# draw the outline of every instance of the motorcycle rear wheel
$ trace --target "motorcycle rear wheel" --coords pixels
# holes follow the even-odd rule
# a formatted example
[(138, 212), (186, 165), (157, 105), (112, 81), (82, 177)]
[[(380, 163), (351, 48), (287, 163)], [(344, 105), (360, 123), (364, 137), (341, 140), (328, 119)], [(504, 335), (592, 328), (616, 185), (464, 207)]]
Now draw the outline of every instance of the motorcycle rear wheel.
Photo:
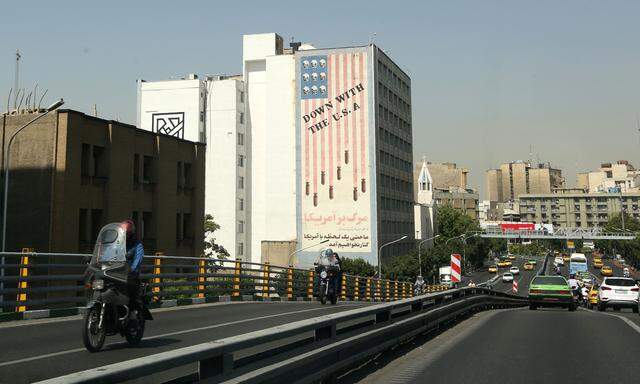
[(132, 334), (131, 329), (127, 329), (126, 334), (125, 332), (125, 337), (127, 341), (130, 346), (137, 346), (142, 339), (144, 335), (145, 325), (145, 321), (140, 312), (138, 312), (137, 318), (138, 325)]
[(320, 295), (320, 301), (322, 305), (326, 304), (326, 298), (325, 294), (321, 292)]
[(100, 318), (100, 312), (96, 306), (88, 310), (84, 317), (82, 336), (85, 347), (89, 352), (98, 352), (103, 346), (105, 341), (106, 331), (105, 323), (101, 329), (98, 329), (98, 325)]

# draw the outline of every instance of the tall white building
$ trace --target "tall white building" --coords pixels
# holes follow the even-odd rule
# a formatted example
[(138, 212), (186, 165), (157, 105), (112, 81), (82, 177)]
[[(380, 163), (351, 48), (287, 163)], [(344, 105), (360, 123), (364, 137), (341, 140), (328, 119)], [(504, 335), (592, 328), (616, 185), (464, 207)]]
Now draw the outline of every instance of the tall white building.
[[(345, 256), (363, 257), (376, 264), (379, 245), (394, 241), (384, 249), (384, 257), (405, 253), (414, 247), (412, 151), (411, 98), (410, 78), (376, 45), (344, 48), (316, 49), (309, 44), (292, 43), (289, 48), (283, 47), (283, 38), (274, 33), (243, 35), (242, 76), (224, 79), (208, 77), (198, 83), (194, 76), (183, 80), (139, 84), (138, 111), (142, 129), (156, 130), (181, 124), (174, 118), (184, 116), (184, 138), (197, 133), (207, 144), (206, 213), (212, 213), (221, 228), (215, 239), (233, 256), (260, 263), (266, 247), (272, 252), (276, 247), (283, 255), (277, 263), (286, 263), (291, 249), (306, 250), (297, 254), (306, 266), (318, 253), (320, 240)], [(154, 124), (153, 116), (162, 117), (162, 112), (175, 119)]]
[(246, 94), (243, 81), (241, 76), (206, 76), (203, 80), (192, 74), (184, 78), (164, 81), (148, 82), (141, 79), (138, 83), (138, 126), (144, 129), (174, 136), (188, 140), (206, 142), (205, 214), (214, 214), (214, 219), (221, 228), (215, 233), (216, 243), (222, 245), (233, 258), (237, 257), (250, 260), (248, 221), (248, 175), (247, 142), (245, 126), (245, 104)]

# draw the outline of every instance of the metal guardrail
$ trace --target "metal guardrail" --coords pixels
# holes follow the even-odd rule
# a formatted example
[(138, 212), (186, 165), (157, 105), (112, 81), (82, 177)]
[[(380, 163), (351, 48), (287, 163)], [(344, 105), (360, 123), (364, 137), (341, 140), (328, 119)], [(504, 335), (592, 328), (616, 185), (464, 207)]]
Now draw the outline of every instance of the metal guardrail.
[(41, 382), (49, 384), (68, 383), (113, 383), (142, 378), (147, 381), (160, 382), (175, 379), (163, 377), (171, 369), (182, 369), (196, 363), (198, 368), (190, 373), (182, 373), (181, 378), (199, 382), (221, 382), (229, 380), (235, 383), (287, 382), (312, 382), (329, 378), (349, 367), (369, 359), (376, 354), (460, 316), (485, 309), (516, 307), (527, 305), (528, 299), (483, 288), (461, 288), (352, 310), (305, 320), (191, 346), (67, 375)]
[[(141, 273), (141, 279), (149, 282), (151, 301), (157, 303), (163, 300), (174, 300), (198, 298), (206, 301), (210, 298), (228, 296), (232, 300), (249, 296), (258, 300), (312, 300), (317, 294), (317, 278), (314, 271), (262, 263), (254, 263), (236, 260), (167, 256), (159, 254), (144, 257)], [(5, 271), (5, 275), (0, 277), (0, 306), (3, 310), (20, 312), (31, 309), (50, 309), (81, 305), (86, 303), (85, 270), (91, 254), (26, 253), (0, 253), (6, 263), (0, 265)], [(413, 296), (412, 282), (397, 281), (342, 274), (340, 300), (393, 301)], [(447, 287), (429, 286), (428, 291), (441, 291)]]

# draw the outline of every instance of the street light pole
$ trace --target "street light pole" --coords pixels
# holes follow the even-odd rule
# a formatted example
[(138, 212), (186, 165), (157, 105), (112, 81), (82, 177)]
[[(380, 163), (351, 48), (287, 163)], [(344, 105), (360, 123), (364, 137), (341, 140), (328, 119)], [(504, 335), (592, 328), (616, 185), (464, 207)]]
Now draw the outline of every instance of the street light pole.
[[(7, 223), (8, 193), (10, 161), (10, 152), (13, 141), (17, 134), (36, 121), (44, 117), (50, 112), (55, 110), (64, 104), (64, 100), (60, 98), (60, 100), (49, 106), (45, 112), (32, 119), (13, 133), (9, 139), (7, 147), (4, 150), (4, 164), (5, 168), (4, 177), (3, 215), (2, 236), (2, 254), (1, 261), (2, 267), (0, 270), (0, 277), (4, 278), (5, 274), (5, 261), (6, 243)], [(0, 279), (0, 290), (4, 290), (4, 281)], [(4, 300), (4, 295), (0, 293), (0, 302)], [(1, 306), (0, 311), (2, 311)]]
[(323, 244), (329, 241), (329, 239), (325, 239), (320, 242), (306, 247), (295, 251), (290, 254), (288, 258), (288, 265), (291, 265), (293, 255), (304, 250)]
[[(9, 139), (8, 144), (5, 150), (5, 167), (3, 213), (3, 225), (2, 248), (2, 252), (6, 252), (6, 229), (7, 221), (8, 193), (10, 161), (10, 154), (11, 146), (15, 137), (23, 130), (36, 121), (42, 118), (51, 112), (63, 105), (64, 103), (63, 99), (61, 99), (48, 107), (45, 113), (40, 114), (28, 122), (13, 133)], [(2, 268), (2, 274), (4, 277), (4, 268)]]
[(402, 236), (402, 237), (384, 244), (378, 248), (378, 278), (380, 279), (382, 278), (381, 271), (381, 252), (384, 247), (391, 244), (398, 242), (407, 238), (407, 235)]
[(422, 276), (421, 261), (421, 246), (424, 242), (435, 239), (436, 238), (440, 236), (439, 234), (430, 238), (425, 239), (419, 242), (418, 247), (419, 266), (419, 276)]

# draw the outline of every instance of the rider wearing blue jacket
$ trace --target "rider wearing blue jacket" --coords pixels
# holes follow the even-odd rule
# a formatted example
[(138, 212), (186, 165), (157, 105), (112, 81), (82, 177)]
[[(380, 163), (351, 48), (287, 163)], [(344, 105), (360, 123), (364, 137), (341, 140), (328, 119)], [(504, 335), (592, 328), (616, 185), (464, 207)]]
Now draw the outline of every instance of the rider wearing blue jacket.
[(137, 238), (135, 225), (133, 221), (127, 219), (123, 224), (126, 230), (126, 252), (127, 250), (126, 258), (130, 266), (130, 270), (128, 278), (128, 290), (131, 303), (138, 303), (139, 296), (140, 278), (139, 276), (144, 253), (142, 242)]

